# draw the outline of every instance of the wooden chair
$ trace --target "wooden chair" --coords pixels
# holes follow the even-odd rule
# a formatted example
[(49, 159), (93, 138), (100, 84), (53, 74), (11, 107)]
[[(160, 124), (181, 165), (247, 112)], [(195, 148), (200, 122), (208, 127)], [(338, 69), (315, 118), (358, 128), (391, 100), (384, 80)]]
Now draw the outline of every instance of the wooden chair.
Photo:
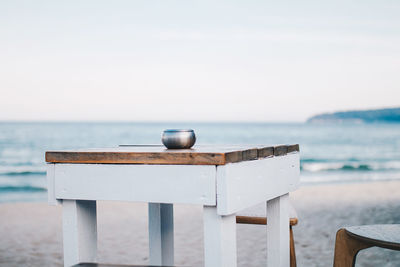
[[(236, 222), (242, 224), (246, 224), (267, 225), (267, 218), (265, 213), (266, 209), (265, 204), (260, 204), (250, 210), (246, 210), (243, 214), (238, 214), (236, 217)], [(295, 247), (294, 240), (293, 231), (292, 227), (297, 225), (298, 221), (297, 214), (294, 208), (290, 205), (289, 215), (290, 219), (289, 220), (290, 242), (290, 267), (297, 267), (296, 260)]]
[(370, 225), (347, 227), (341, 229), (337, 231), (335, 244), (334, 267), (351, 267), (355, 266), (356, 258), (357, 255), (360, 250), (372, 247), (378, 247), (395, 250), (400, 250), (400, 224), (388, 224), (386, 225)]

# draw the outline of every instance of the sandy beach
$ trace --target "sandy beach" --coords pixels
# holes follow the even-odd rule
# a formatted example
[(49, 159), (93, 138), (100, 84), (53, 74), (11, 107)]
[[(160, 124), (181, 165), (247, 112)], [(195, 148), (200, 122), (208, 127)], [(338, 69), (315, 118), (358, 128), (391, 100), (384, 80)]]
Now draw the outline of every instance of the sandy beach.
[[(351, 225), (394, 223), (400, 223), (400, 181), (389, 181), (352, 184), (305, 186), (290, 195), (299, 217), (299, 223), (294, 229), (298, 266), (332, 266), (335, 236), (336, 231), (342, 226)], [(0, 266), (62, 266), (61, 206), (49, 206), (45, 203), (11, 203), (0, 205), (1, 218), (0, 223)], [(134, 264), (148, 264), (147, 215), (147, 205), (138, 203), (98, 202), (98, 258), (100, 262)], [(202, 210), (200, 206), (175, 205), (175, 256), (177, 265), (192, 266), (203, 266), (202, 225)], [(238, 249), (238, 266), (265, 266), (265, 230), (264, 226), (238, 225), (237, 229)], [(357, 266), (400, 266), (400, 252), (373, 248), (361, 252), (358, 257)]]

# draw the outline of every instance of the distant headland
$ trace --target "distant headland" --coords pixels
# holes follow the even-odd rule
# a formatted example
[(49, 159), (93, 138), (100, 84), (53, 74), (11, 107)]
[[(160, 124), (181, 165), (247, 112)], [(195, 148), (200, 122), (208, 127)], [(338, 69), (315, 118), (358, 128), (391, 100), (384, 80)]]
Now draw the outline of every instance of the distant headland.
[(308, 119), (307, 122), (314, 123), (337, 122), (342, 122), (365, 123), (383, 122), (394, 123), (400, 123), (400, 108), (387, 108), (383, 109), (365, 110), (342, 111), (344, 112), (325, 113), (316, 115)]

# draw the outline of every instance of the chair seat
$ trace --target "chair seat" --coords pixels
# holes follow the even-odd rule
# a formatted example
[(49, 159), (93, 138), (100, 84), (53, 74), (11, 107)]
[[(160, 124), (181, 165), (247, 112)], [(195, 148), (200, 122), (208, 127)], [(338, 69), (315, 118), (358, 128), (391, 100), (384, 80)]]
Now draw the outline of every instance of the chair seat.
[(387, 225), (368, 225), (348, 227), (339, 229), (336, 234), (334, 261), (334, 267), (354, 267), (356, 262), (356, 258), (359, 251), (372, 247), (380, 247), (395, 250), (400, 250), (400, 224), (389, 224)]
[(172, 266), (163, 266), (145, 265), (127, 265), (109, 264), (91, 263), (80, 263), (73, 266), (71, 267), (174, 267)]
[(372, 245), (395, 250), (400, 250), (400, 224), (384, 224), (382, 225), (369, 225), (359, 226), (345, 227), (346, 232), (354, 238), (358, 239), (365, 242), (369, 243)]

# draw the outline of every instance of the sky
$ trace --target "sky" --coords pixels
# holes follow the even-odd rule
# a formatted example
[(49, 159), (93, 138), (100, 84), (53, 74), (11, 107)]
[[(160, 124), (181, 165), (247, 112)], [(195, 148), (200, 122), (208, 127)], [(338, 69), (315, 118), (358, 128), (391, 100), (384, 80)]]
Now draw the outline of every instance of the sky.
[(33, 1), (1, 0), (0, 5), (0, 120), (92, 121), (213, 121), (300, 122), (317, 113), (356, 109), (363, 109), (400, 106), (400, 1), (395, 0), (280, 1), (240, 1), (142, 0), (120, 1)]

